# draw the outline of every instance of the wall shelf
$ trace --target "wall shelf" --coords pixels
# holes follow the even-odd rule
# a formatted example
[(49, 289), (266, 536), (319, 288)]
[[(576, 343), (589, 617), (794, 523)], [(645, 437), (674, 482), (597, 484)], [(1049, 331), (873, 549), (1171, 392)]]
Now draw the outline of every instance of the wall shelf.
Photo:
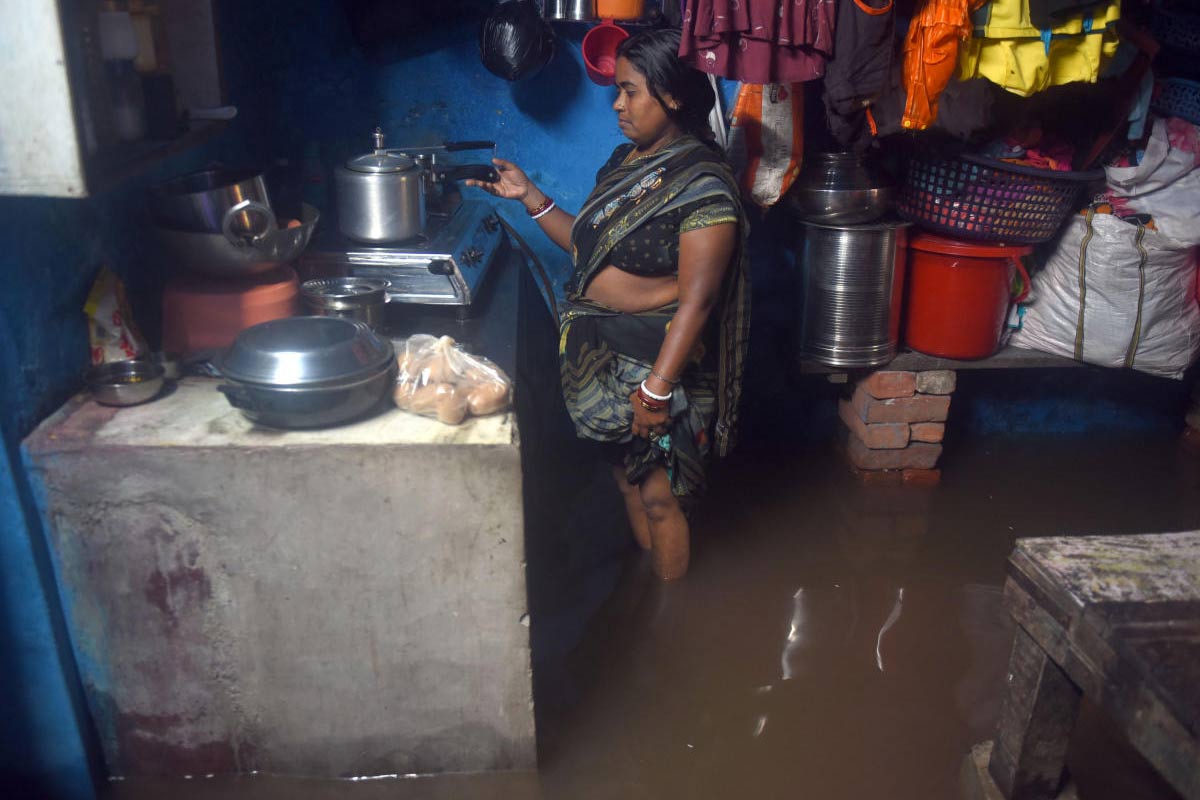
[(800, 373), (832, 375), (865, 373), (878, 370), (920, 371), (937, 370), (1030, 369), (1059, 368), (1080, 368), (1088, 365), (1072, 359), (1031, 350), (1007, 346), (989, 358), (974, 360), (959, 360), (942, 358), (904, 349), (889, 363), (876, 368), (854, 369), (828, 366), (806, 358), (799, 358)]

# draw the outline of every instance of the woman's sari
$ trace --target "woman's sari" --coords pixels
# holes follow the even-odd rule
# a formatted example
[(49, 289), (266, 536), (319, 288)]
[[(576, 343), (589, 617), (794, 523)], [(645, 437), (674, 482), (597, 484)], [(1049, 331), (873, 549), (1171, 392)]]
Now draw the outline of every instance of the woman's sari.
[[(745, 246), (745, 226), (734, 176), (721, 156), (697, 139), (686, 135), (651, 155), (602, 173), (595, 188), (576, 217), (571, 234), (575, 271), (560, 322), (560, 365), (564, 400), (579, 437), (624, 446), (624, 464), (629, 482), (636, 483), (659, 464), (667, 468), (673, 493), (685, 502), (705, 489), (705, 463), (714, 443), (721, 457), (733, 448), (749, 324), (749, 298)], [(655, 217), (710, 198), (721, 198), (732, 204), (739, 222), (739, 236), (720, 297), (699, 344), (671, 396), (669, 432), (650, 441), (631, 435), (633, 413), (629, 397), (650, 373), (679, 302), (634, 315), (617, 311), (582, 296), (591, 278), (608, 264), (615, 244)]]

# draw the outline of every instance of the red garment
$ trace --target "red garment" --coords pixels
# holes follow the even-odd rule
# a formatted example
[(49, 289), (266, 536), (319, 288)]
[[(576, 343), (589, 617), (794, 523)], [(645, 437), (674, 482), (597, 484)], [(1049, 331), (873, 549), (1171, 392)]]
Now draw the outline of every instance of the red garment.
[(823, 76), (826, 61), (833, 53), (836, 0), (686, 0), (682, 23), (680, 57), (691, 66), (708, 73), (753, 84), (788, 83), (812, 80)]

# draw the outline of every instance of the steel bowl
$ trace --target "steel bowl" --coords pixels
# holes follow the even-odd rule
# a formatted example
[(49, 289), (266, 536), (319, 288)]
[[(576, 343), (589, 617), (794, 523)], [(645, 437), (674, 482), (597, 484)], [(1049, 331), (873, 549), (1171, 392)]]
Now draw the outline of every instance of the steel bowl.
[(265, 272), (297, 259), (307, 246), (320, 217), (319, 211), (305, 203), (299, 227), (279, 229), (263, 237), (260, 241), (233, 243), (221, 233), (201, 233), (159, 227), (155, 229), (162, 250), (170, 260), (186, 270), (220, 276), (243, 276)]
[(386, 292), (391, 284), (385, 279), (354, 277), (307, 280), (301, 286), (301, 292), (309, 310), (313, 315), (338, 317), (361, 321), (375, 329), (383, 323), (387, 298)]
[(110, 406), (132, 406), (150, 401), (160, 393), (164, 385), (164, 367), (143, 358), (104, 363), (93, 366), (85, 373), (85, 382), (98, 403)]

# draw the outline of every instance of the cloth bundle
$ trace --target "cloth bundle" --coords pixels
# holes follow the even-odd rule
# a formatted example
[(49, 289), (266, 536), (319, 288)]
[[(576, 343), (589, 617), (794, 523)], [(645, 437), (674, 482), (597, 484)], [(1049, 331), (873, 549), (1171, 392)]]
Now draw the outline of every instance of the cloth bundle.
[(703, 72), (748, 83), (759, 84), (800, 82), (820, 78), (824, 73), (826, 61), (833, 53), (836, 0), (686, 0), (683, 16), (680, 57), (687, 63)]

